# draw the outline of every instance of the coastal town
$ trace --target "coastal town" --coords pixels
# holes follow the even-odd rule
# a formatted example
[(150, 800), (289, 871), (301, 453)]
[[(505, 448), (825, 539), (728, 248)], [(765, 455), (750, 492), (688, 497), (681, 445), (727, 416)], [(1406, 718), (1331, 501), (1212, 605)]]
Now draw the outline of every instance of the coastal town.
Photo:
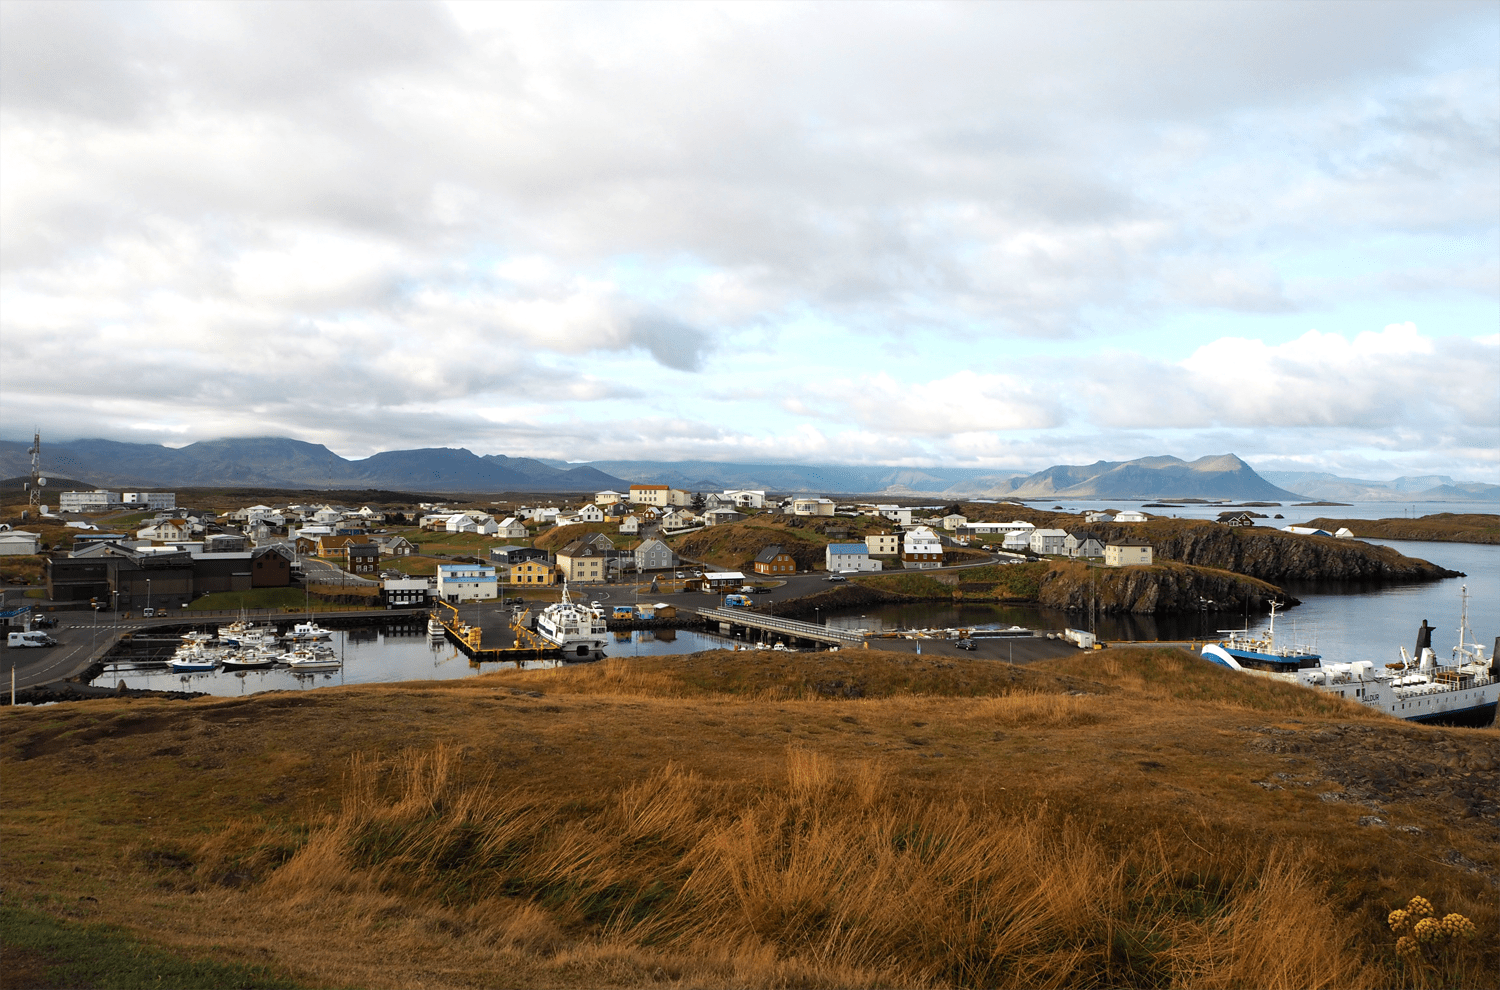
[[(958, 506), (914, 506), (803, 495), (776, 496), (760, 489), (692, 492), (659, 484), (633, 484), (625, 491), (606, 490), (559, 504), (450, 505), (431, 501), (377, 508), (320, 503), (249, 504), (220, 511), (179, 505), (173, 492), (68, 491), (60, 493), (57, 511), (40, 517), (63, 523), (72, 541), (57, 540), (44, 560), (44, 580), (49, 601), (105, 603), (112, 611), (179, 608), (206, 596), (308, 584), (377, 598), (386, 608), (422, 608), (433, 602), (495, 599), (506, 588), (533, 590), (558, 586), (665, 580), (680, 588), (690, 575), (707, 588), (819, 571), (838, 577), (902, 570), (925, 571), (968, 563), (1026, 562), (1050, 558), (1081, 560), (1112, 568), (1152, 565), (1152, 544), (1131, 534), (1104, 535), (1089, 526), (1146, 523), (1149, 514), (1131, 509), (1085, 512), (1082, 527), (1058, 528), (1021, 519), (999, 520), (1006, 507), (1025, 510), (1022, 503), (993, 502), (969, 506), (967, 516)], [(689, 538), (711, 530), (759, 538), (739, 559), (695, 557)], [(0, 534), (0, 554), (38, 554), (41, 534), (15, 528)], [(1218, 522), (1230, 527), (1255, 526), (1255, 513), (1225, 511)], [(1284, 527), (1291, 533), (1347, 537), (1304, 527)]]

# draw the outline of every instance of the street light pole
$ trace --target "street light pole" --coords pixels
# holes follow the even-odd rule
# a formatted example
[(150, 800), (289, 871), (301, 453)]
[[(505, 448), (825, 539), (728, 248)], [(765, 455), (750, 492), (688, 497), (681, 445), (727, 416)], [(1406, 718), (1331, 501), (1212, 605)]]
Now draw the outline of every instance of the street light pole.
[(146, 579), (147, 593), (147, 601), (145, 607), (148, 611), (151, 607), (151, 579)]

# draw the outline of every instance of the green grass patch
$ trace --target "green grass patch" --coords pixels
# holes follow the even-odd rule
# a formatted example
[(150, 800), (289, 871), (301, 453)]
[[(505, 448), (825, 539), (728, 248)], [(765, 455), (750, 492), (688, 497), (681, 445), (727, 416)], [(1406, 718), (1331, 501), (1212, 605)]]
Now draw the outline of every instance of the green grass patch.
[(47, 598), (47, 593), (45, 589), (39, 588), (29, 589), (24, 592), (24, 598), (43, 599)]
[(69, 921), (44, 913), (6, 905), (0, 907), (0, 941), (4, 944), (3, 985), (7, 987), (48, 988), (182, 988), (188, 990), (210, 987), (263, 988), (295, 988), (299, 985), (265, 968), (192, 959), (140, 942), (126, 930), (110, 925)]
[[(297, 587), (263, 588), (242, 591), (212, 593), (194, 600), (190, 606), (190, 611), (225, 610), (260, 608), (302, 608), (306, 602), (304, 589)], [(313, 596), (313, 603), (317, 605), (317, 596)]]

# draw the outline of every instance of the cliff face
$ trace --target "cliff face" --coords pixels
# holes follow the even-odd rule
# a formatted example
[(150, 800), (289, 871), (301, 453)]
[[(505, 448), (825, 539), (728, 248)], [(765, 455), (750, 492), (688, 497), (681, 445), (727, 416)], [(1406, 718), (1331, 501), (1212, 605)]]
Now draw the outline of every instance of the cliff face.
[(1158, 520), (1142, 524), (1093, 526), (1104, 537), (1136, 536), (1152, 542), (1155, 559), (1226, 570), (1267, 581), (1380, 581), (1401, 582), (1434, 580), (1458, 574), (1426, 561), (1405, 556), (1395, 549), (1328, 537), (1303, 536), (1260, 527), (1231, 527), (1209, 522), (1174, 520)]
[(1088, 568), (1076, 563), (1057, 563), (1044, 574), (1037, 600), (1038, 605), (1072, 611), (1087, 611), (1092, 601), (1102, 613), (1175, 614), (1197, 611), (1204, 607), (1247, 606), (1254, 612), (1267, 611), (1272, 600), (1291, 606), (1300, 602), (1269, 583), (1231, 573), (1174, 563), (1142, 567), (1116, 568)]

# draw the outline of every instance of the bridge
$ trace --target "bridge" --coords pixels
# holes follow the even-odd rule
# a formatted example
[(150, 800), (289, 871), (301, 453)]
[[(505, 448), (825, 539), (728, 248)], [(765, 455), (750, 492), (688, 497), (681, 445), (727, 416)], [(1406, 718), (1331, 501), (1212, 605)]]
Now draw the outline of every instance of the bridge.
[(866, 643), (866, 632), (845, 629), (781, 617), (767, 615), (746, 609), (709, 607), (697, 609), (697, 614), (706, 621), (757, 630), (763, 633), (779, 634), (788, 638), (839, 646)]

